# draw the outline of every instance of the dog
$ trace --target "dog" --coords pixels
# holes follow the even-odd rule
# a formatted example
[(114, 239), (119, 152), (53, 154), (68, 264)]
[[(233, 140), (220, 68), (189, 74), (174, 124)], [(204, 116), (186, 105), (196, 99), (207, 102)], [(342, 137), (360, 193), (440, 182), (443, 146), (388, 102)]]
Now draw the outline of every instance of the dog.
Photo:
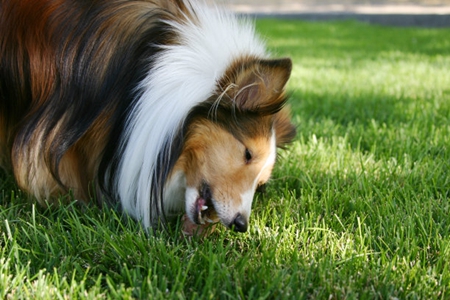
[(42, 204), (55, 203), (69, 193), (78, 201), (103, 205), (115, 205), (150, 229), (166, 221), (169, 216), (185, 214), (191, 232), (209, 223), (220, 223), (239, 232), (247, 231), (255, 189), (269, 180), (277, 155), (277, 148), (283, 147), (293, 140), (295, 131), (286, 102), (285, 86), (290, 76), (292, 63), (289, 58), (271, 59), (252, 23), (214, 5), (186, 0), (0, 0), (0, 160), (2, 167), (13, 173), (18, 186)]

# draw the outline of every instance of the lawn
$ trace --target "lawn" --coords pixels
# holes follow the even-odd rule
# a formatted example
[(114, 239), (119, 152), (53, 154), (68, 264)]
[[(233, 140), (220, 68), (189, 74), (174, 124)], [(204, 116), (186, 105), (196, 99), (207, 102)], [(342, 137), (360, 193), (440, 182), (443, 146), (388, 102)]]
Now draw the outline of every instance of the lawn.
[(294, 121), (298, 127), (298, 136), (292, 145), (280, 154), (277, 167), (265, 192), (256, 196), (249, 232), (241, 235), (221, 228), (206, 239), (183, 239), (174, 225), (169, 232), (159, 232), (147, 235), (136, 222), (111, 210), (76, 206), (48, 209), (33, 206), (15, 186), (10, 176), (2, 175), (0, 185), (0, 299), (127, 299), (131, 298), (282, 299), (320, 298), (327, 299), (450, 299), (450, 30), (383, 27), (354, 22), (309, 23), (299, 21), (259, 20), (257, 26), (275, 56), (290, 56), (295, 64), (289, 86)]

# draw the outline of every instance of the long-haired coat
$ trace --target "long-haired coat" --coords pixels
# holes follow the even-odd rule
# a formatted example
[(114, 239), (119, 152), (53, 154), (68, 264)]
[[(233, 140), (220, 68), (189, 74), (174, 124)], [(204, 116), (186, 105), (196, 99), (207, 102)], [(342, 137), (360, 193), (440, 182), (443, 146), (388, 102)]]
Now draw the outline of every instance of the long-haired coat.
[(120, 204), (122, 209), (148, 227), (154, 226), (165, 216), (185, 211), (189, 221), (195, 224), (218, 221), (238, 231), (246, 231), (255, 189), (268, 180), (276, 159), (276, 148), (291, 141), (295, 133), (285, 103), (284, 87), (290, 75), (291, 63), (289, 59), (270, 59), (261, 41), (255, 36), (253, 25), (213, 6), (209, 7), (202, 2), (183, 0), (0, 0), (0, 164), (12, 171), (19, 186), (43, 204), (71, 191), (78, 201)]

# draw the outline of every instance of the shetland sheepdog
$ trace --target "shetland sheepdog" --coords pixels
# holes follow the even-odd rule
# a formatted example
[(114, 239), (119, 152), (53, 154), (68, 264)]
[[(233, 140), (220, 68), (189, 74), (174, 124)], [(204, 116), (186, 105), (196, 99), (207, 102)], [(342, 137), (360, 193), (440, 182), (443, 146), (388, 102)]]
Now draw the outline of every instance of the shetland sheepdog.
[(13, 173), (19, 187), (43, 204), (60, 202), (61, 196), (71, 194), (77, 201), (116, 205), (150, 229), (165, 222), (168, 216), (185, 212), (187, 222), (194, 227), (210, 222), (217, 222), (242, 233), (247, 230), (255, 189), (268, 180), (275, 162), (277, 149), (293, 140), (295, 130), (286, 107), (285, 85), (291, 74), (291, 59), (271, 59), (261, 40), (255, 33), (253, 24), (219, 8), (201, 1), (173, 0), (0, 0), (0, 165)]

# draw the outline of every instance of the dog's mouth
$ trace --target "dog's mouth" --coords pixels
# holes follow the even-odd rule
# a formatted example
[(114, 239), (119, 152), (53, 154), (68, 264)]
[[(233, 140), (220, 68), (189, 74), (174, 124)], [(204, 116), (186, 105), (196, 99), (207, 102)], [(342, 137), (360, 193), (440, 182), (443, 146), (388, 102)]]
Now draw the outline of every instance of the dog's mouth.
[(195, 202), (194, 212), (193, 217), (194, 215), (194, 222), (197, 224), (205, 224), (206, 222), (211, 223), (215, 223), (216, 215), (212, 199), (212, 194), (210, 186), (206, 183), (203, 183), (199, 191), (199, 196)]

